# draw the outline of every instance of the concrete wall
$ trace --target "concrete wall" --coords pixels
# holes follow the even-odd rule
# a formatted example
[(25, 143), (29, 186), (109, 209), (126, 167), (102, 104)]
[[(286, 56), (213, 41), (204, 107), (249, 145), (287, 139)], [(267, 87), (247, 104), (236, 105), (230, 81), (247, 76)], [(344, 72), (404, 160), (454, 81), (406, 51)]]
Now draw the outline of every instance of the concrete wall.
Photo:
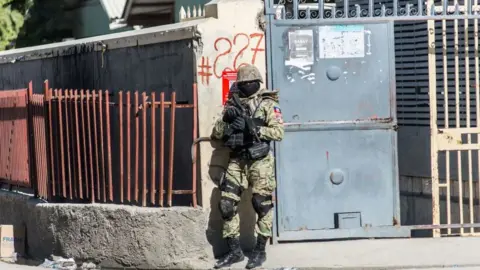
[[(243, 63), (255, 64), (260, 70), (265, 75), (265, 41), (264, 32), (259, 26), (257, 18), (258, 14), (263, 11), (263, 2), (256, 0), (213, 0), (206, 5), (206, 17), (215, 17), (204, 23), (198, 25), (198, 29), (202, 37), (196, 60), (196, 72), (199, 95), (199, 117), (200, 121), (199, 136), (210, 136), (214, 122), (220, 115), (223, 108), (222, 103), (222, 84), (221, 75), (223, 70), (235, 70)], [(200, 147), (201, 187), (202, 193), (201, 199), (202, 205), (209, 214), (209, 224), (206, 232), (208, 241), (212, 244), (214, 253), (219, 254), (225, 246), (221, 237), (222, 221), (217, 207), (220, 196), (220, 192), (217, 187), (218, 180), (222, 171), (226, 167), (228, 160), (228, 152), (219, 145), (204, 143)], [(241, 229), (241, 241), (244, 248), (248, 249), (253, 247), (255, 239), (253, 233), (256, 220), (256, 216), (251, 206), (251, 192), (245, 192), (240, 205)]]
[(67, 257), (74, 257), (77, 262), (92, 261), (104, 267), (132, 267), (144, 269), (162, 269), (166, 268), (187, 269), (209, 268), (212, 262), (211, 253), (205, 238), (204, 229), (207, 222), (207, 214), (200, 208), (143, 208), (131, 206), (88, 204), (50, 204), (40, 202), (27, 195), (17, 194), (0, 190), (0, 224), (22, 225), (26, 227), (27, 233), (27, 252), (31, 257), (42, 260), (52, 254)]

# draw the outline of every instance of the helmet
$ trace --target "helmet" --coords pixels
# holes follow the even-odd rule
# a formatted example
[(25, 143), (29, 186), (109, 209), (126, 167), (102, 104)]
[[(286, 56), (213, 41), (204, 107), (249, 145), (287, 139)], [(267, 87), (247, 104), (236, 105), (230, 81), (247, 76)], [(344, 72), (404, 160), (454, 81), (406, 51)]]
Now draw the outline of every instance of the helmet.
[(236, 82), (245, 82), (254, 81), (259, 80), (262, 84), (263, 82), (262, 76), (259, 70), (255, 66), (248, 64), (247, 64), (240, 66), (237, 72), (237, 78)]

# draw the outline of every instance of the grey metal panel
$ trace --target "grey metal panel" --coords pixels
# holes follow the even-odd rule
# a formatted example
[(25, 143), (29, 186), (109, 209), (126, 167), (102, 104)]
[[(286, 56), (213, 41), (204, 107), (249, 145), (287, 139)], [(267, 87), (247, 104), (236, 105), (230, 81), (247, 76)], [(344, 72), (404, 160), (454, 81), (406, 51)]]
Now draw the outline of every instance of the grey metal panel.
[[(286, 132), (284, 142), (278, 150), (277, 166), (283, 169), (278, 176), (278, 187), (279, 227), (280, 231), (298, 231), (303, 230), (334, 229), (335, 213), (350, 212), (360, 212), (363, 226), (374, 226), (391, 225), (394, 218), (394, 197), (396, 176), (395, 163), (395, 130), (336, 130), (332, 126), (331, 130), (322, 131)], [(330, 177), (343, 177), (343, 182), (339, 184), (334, 184)]]
[[(280, 102), (284, 115), (286, 132), (284, 140), (276, 145), (278, 187), (277, 192), (277, 240), (326, 239), (357, 237), (376, 237), (407, 236), (406, 231), (379, 230), (374, 233), (365, 233), (364, 229), (335, 229), (335, 217), (344, 212), (359, 212), (362, 226), (373, 227), (388, 226), (400, 221), (398, 190), (397, 141), (395, 129), (396, 119), (393, 44), (393, 25), (384, 23), (364, 24), (365, 42), (369, 39), (370, 51), (362, 58), (322, 59), (319, 54), (319, 33), (321, 25), (288, 26), (284, 20), (281, 24), (273, 21), (269, 30), (272, 48), (269, 60), (271, 87), (280, 89)], [(285, 65), (288, 52), (288, 32), (295, 29), (313, 29), (314, 51), (314, 63), (308, 66)], [(333, 66), (339, 67), (340, 77), (336, 80), (330, 80), (326, 73)], [(333, 172), (332, 180), (342, 182), (334, 185), (330, 178)]]
[[(275, 45), (273, 49), (276, 56), (274, 60), (275, 71), (272, 79), (279, 84), (275, 87), (280, 89), (282, 106), (288, 106), (290, 110), (284, 110), (284, 117), (285, 121), (298, 123), (302, 122), (319, 121), (348, 120), (376, 118), (392, 118), (395, 110), (390, 106), (392, 94), (388, 89), (390, 80), (394, 75), (389, 72), (389, 53), (380, 53), (385, 50), (385, 39), (388, 33), (386, 24), (365, 25), (365, 30), (380, 34), (371, 34), (371, 50), (375, 56), (356, 59), (321, 59), (314, 65), (310, 71), (302, 71), (294, 66), (284, 67), (284, 58), (287, 52), (288, 45), (286, 35), (289, 27), (276, 27), (273, 32), (272, 41)], [(326, 78), (328, 69), (335, 66), (341, 70), (342, 76), (338, 81), (331, 81)], [(318, 44), (318, 27), (302, 27), (302, 29), (311, 29), (315, 31), (314, 40), (317, 43), (314, 50), (315, 58), (319, 59)], [(312, 74), (308, 77), (307, 73)]]

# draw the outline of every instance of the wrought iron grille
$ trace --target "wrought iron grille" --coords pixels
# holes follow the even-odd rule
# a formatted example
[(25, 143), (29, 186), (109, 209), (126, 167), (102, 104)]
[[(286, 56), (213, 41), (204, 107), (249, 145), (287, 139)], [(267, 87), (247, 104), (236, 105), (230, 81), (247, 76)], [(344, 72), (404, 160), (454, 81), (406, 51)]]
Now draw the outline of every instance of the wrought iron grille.
[(431, 20), (454, 19), (479, 18), (480, 11), (480, 6), (477, 0), (473, 1), (469, 0), (464, 2), (456, 1), (426, 1), (422, 0), (412, 1), (403, 1), (393, 0), (389, 1), (361, 0), (320, 1), (294, 0), (286, 0), (272, 1), (266, 0), (269, 2), (270, 14), (274, 14), (276, 20), (316, 19), (327, 20), (343, 20), (347, 19), (356, 20)]

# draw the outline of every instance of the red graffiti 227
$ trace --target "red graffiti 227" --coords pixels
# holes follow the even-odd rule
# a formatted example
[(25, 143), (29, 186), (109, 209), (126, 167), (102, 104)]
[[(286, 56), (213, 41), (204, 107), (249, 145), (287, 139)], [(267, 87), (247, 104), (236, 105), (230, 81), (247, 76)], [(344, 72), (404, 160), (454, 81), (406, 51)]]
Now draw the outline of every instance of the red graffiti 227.
[[(216, 39), (213, 45), (216, 52), (215, 58), (213, 62), (213, 66), (211, 66), (208, 57), (202, 57), (201, 64), (198, 66), (199, 70), (198, 74), (202, 83), (208, 85), (210, 82), (210, 78), (212, 75), (220, 79), (224, 71), (237, 71), (239, 67), (248, 63), (255, 64), (258, 52), (264, 52), (265, 50), (263, 44), (264, 33), (253, 33), (249, 34), (243, 33), (238, 33), (232, 38), (224, 37), (220, 37)], [(249, 60), (243, 59), (243, 56), (246, 51), (251, 51), (252, 55)], [(233, 61), (226, 64), (221, 59), (232, 59), (232, 57), (228, 57), (232, 54), (232, 51), (237, 53), (234, 53)], [(211, 70), (213, 67), (213, 75)]]

